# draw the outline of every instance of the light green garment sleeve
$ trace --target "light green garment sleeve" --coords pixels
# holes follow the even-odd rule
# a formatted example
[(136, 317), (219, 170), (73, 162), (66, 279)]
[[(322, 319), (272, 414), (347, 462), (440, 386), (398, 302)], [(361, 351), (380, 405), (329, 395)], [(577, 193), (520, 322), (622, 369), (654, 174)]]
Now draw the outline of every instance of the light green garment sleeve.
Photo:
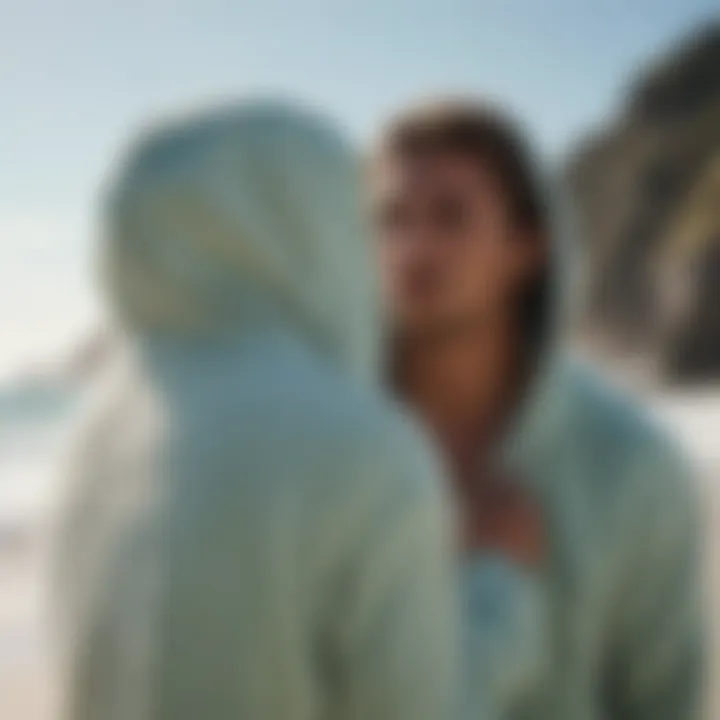
[(699, 515), (694, 483), (681, 460), (664, 450), (644, 466), (656, 491), (647, 499), (644, 530), (639, 528), (633, 577), (628, 579), (620, 607), (619, 648), (612, 671), (613, 682), (609, 698), (614, 718), (632, 720), (693, 720), (700, 718), (705, 670), (703, 639), (705, 634), (703, 604), (700, 538), (702, 524)]

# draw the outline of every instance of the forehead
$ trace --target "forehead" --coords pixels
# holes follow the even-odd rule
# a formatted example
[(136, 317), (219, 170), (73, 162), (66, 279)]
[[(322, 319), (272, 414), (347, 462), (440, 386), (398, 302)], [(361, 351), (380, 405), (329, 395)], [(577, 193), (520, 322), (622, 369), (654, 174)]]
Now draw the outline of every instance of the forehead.
[(497, 196), (499, 188), (496, 180), (487, 163), (480, 159), (470, 157), (459, 152), (432, 151), (413, 155), (397, 155), (389, 154), (381, 158), (375, 165), (371, 183), (371, 192), (373, 197), (380, 200), (390, 198), (421, 198), (440, 193), (456, 193), (468, 196)]

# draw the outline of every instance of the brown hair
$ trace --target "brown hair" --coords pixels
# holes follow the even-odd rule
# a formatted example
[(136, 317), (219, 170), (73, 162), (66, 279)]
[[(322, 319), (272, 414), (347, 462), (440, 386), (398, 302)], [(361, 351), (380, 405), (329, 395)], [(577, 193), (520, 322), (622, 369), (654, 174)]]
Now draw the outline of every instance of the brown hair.
[(410, 108), (390, 121), (381, 135), (375, 155), (375, 162), (394, 157), (415, 157), (437, 153), (452, 153), (468, 157), (488, 168), (499, 183), (509, 203), (511, 212), (515, 220), (535, 233), (544, 236), (548, 233), (548, 212), (535, 176), (536, 163), (524, 136), (513, 119), (493, 106), (467, 100), (437, 100)]
[[(433, 101), (412, 107), (390, 121), (381, 135), (373, 159), (375, 165), (392, 158), (420, 157), (437, 153), (452, 153), (468, 157), (490, 170), (506, 197), (513, 219), (530, 232), (528, 236), (532, 241), (550, 244), (552, 230), (550, 213), (544, 188), (539, 185), (537, 174), (537, 161), (517, 123), (496, 107), (472, 100), (454, 99)], [(549, 260), (525, 290), (520, 302), (528, 364), (531, 368), (542, 354), (552, 313), (553, 297), (552, 269)]]

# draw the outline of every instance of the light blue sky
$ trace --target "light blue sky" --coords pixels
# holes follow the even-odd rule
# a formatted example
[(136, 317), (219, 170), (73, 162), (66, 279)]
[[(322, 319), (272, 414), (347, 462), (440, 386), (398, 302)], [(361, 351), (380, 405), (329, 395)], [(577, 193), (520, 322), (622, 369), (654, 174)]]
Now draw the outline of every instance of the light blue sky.
[(548, 154), (557, 155), (580, 133), (614, 110), (631, 71), (684, 33), (720, 11), (720, 0), (363, 0), (220, 1), (214, 0), (0, 0), (0, 328), (0, 373), (24, 357), (70, 340), (76, 329), (89, 322), (96, 306), (87, 268), (96, 188), (115, 153), (131, 130), (156, 113), (260, 88), (291, 92), (327, 107), (362, 140), (382, 116), (409, 98), (439, 90), (471, 91), (499, 97), (523, 116)]

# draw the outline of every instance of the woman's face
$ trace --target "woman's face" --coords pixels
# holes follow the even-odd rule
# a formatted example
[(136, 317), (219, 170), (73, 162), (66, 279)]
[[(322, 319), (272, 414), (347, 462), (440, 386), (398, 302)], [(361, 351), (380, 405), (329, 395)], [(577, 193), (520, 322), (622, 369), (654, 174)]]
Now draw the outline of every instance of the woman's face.
[(456, 152), (436, 152), (413, 158), (386, 157), (376, 166), (371, 189), (372, 214), (376, 239), (376, 255), (385, 307), (396, 331), (410, 337), (419, 336), (492, 319), (494, 315), (505, 311), (512, 297), (538, 266), (538, 242), (519, 242), (521, 232), (511, 216), (506, 198), (490, 169), (481, 162)]

